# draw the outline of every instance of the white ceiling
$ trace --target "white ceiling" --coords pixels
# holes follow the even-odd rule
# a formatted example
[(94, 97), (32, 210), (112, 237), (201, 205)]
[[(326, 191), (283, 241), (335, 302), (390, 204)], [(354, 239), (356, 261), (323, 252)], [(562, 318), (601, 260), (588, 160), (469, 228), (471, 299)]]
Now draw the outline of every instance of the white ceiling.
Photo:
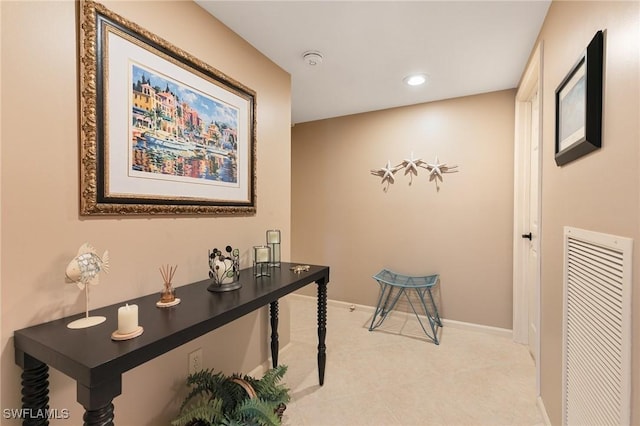
[[(217, 18), (290, 74), (292, 82), (292, 124), (363, 112), (512, 88), (516, 87), (550, 4), (550, 0), (471, 1), (231, 1), (195, 0), (198, 4)], [(411, 72), (424, 72), (430, 77), (427, 86), (407, 87), (401, 80)], [(306, 64), (302, 57), (309, 50), (319, 50), (324, 56), (322, 64), (313, 67)]]

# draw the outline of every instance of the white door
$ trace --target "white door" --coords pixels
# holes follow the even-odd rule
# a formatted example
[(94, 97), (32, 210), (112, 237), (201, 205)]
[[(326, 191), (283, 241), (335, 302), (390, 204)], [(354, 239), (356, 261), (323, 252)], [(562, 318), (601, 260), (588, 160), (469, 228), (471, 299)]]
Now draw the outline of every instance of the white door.
[(539, 216), (540, 212), (539, 205), (540, 175), (539, 170), (540, 160), (539, 137), (539, 100), (537, 90), (531, 100), (530, 152), (529, 185), (528, 197), (529, 211), (528, 243), (526, 288), (528, 303), (528, 345), (532, 356), (535, 360), (537, 356), (539, 313), (539, 287), (540, 283), (539, 256)]
[(537, 395), (540, 395), (540, 277), (540, 238), (542, 226), (540, 212), (541, 162), (541, 152), (543, 148), (540, 142), (542, 99), (542, 42), (536, 46), (516, 94), (516, 108), (514, 158), (514, 182), (515, 186), (514, 199), (514, 239), (513, 312), (513, 341), (527, 345), (536, 364), (536, 381)]

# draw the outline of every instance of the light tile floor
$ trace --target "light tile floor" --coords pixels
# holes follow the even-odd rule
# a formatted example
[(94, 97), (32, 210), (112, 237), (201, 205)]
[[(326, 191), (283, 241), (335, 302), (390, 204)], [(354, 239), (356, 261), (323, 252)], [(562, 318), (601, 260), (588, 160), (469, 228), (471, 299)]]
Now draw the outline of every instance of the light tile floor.
[(535, 384), (535, 367), (526, 347), (512, 342), (509, 338), (476, 331), (445, 326), (439, 334), (441, 341), (439, 347), (427, 340), (414, 317), (392, 313), (381, 327), (372, 332), (367, 331), (373, 313), (359, 307), (352, 312), (344, 305), (329, 302), (327, 325), (327, 361), (324, 386), (319, 386), (316, 360), (317, 346), (316, 303), (314, 298), (306, 298), (293, 295), (289, 300), (291, 315), (291, 343), (279, 353), (279, 363), (289, 366), (284, 382), (291, 390), (291, 400), (284, 414), (283, 425), (294, 426), (462, 425), (544, 425), (536, 405)]

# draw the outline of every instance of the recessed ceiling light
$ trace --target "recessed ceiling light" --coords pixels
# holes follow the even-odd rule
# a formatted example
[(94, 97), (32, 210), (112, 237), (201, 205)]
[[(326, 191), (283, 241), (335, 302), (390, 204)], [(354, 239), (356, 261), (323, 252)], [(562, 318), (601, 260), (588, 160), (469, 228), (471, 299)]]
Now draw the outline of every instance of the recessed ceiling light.
[(421, 74), (413, 74), (406, 76), (403, 80), (404, 83), (410, 86), (418, 86), (426, 83), (427, 81), (427, 75), (425, 74), (419, 73)]

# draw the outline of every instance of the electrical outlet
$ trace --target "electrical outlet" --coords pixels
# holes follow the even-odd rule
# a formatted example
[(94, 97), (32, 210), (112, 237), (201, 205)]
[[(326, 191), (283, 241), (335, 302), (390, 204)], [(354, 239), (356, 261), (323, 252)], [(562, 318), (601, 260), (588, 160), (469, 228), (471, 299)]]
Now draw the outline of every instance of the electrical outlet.
[(188, 374), (192, 374), (199, 371), (203, 369), (203, 353), (202, 348), (199, 348), (189, 353), (188, 358)]

